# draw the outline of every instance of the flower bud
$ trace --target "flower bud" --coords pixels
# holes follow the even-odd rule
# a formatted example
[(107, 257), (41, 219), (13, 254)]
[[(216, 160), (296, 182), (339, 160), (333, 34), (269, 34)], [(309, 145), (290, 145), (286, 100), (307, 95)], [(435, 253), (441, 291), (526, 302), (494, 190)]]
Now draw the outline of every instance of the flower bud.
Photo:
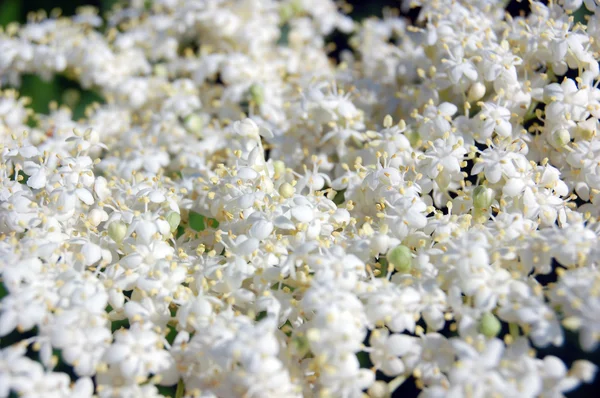
[(250, 86), (249, 91), (250, 96), (252, 100), (255, 104), (259, 106), (263, 104), (264, 102), (264, 91), (263, 86), (255, 83)]
[(369, 388), (367, 392), (369, 397), (376, 398), (385, 398), (390, 397), (390, 393), (388, 385), (386, 382), (379, 380), (373, 383)]
[(412, 254), (410, 248), (403, 245), (399, 245), (387, 253), (387, 258), (388, 262), (393, 265), (397, 272), (406, 273), (410, 272), (412, 265)]
[(172, 211), (167, 214), (165, 218), (169, 225), (170, 229), (171, 232), (175, 232), (180, 224), (181, 218), (180, 214), (174, 211)]
[(281, 196), (287, 199), (293, 197), (295, 191), (294, 187), (290, 184), (286, 182), (282, 184), (279, 188), (279, 192)]
[(551, 140), (550, 144), (557, 148), (563, 147), (569, 143), (571, 138), (569, 131), (565, 129), (561, 129), (554, 131), (551, 135), (550, 140)]
[(494, 198), (494, 191), (491, 189), (484, 186), (477, 186), (473, 192), (473, 205), (476, 210), (488, 209), (493, 202)]
[(577, 360), (573, 362), (570, 372), (574, 376), (578, 379), (586, 383), (593, 383), (598, 368), (595, 364), (587, 360)]
[(168, 77), (168, 73), (169, 74), (167, 66), (164, 64), (159, 64), (161, 63), (153, 65), (153, 69), (154, 75), (158, 77)]
[(202, 116), (201, 116), (197, 114), (190, 114), (185, 118), (184, 123), (185, 128), (191, 133), (198, 134), (202, 131), (204, 123)]
[(391, 126), (392, 128), (393, 122), (392, 116), (388, 114), (388, 115), (385, 116), (383, 120), (383, 124), (384, 128), (388, 128), (388, 130)]
[(108, 234), (111, 239), (118, 243), (122, 242), (127, 232), (127, 228), (126, 224), (121, 221), (114, 221), (109, 224), (108, 229)]
[(492, 338), (497, 336), (501, 330), (501, 323), (491, 312), (487, 312), (482, 315), (480, 321), (479, 326), (479, 330), (485, 337)]
[(486, 88), (484, 84), (480, 82), (474, 82), (476, 83), (472, 84), (468, 91), (467, 98), (468, 102), (474, 102), (479, 100), (484, 97), (484, 96), (486, 92)]
[(278, 178), (283, 174), (284, 174), (286, 169), (285, 164), (283, 161), (277, 160), (273, 162), (274, 173), (274, 177), (277, 179)]

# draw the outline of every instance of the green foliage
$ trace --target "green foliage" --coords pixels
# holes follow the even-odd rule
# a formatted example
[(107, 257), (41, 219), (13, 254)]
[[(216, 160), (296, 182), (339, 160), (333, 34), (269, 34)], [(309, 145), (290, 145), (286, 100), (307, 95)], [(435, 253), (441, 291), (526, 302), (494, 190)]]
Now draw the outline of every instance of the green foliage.
[(219, 224), (217, 220), (213, 218), (209, 218), (199, 213), (191, 211), (189, 214), (189, 227), (195, 231), (200, 232), (206, 229), (207, 227), (212, 228), (218, 228)]

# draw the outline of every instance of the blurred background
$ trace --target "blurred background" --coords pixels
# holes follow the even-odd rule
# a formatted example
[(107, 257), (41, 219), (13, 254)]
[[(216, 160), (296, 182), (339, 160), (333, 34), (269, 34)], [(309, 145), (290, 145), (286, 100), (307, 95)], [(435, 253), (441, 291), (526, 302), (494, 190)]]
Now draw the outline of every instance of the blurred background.
[[(70, 80), (63, 76), (57, 76), (48, 82), (32, 75), (24, 76), (22, 85), (19, 89), (20, 95), (32, 98), (31, 107), (38, 113), (48, 113), (48, 104), (52, 101), (56, 101), (59, 105), (66, 104), (70, 106), (76, 119), (83, 117), (86, 107), (94, 102), (102, 102), (102, 98), (96, 93), (90, 90), (82, 90), (76, 82)], [(119, 0), (0, 0), (0, 26), (5, 27), (12, 22), (26, 23), (28, 13), (44, 10), (49, 14), (55, 8), (62, 10), (62, 15), (67, 16), (75, 14), (78, 7), (85, 6), (92, 6), (98, 9), (101, 15), (105, 15)], [(400, 0), (352, 0), (347, 2), (353, 5), (352, 17), (359, 20), (369, 16), (381, 16), (383, 7), (396, 7), (400, 6)], [(339, 49), (347, 48), (347, 38), (340, 34), (334, 34), (331, 39), (337, 43)]]

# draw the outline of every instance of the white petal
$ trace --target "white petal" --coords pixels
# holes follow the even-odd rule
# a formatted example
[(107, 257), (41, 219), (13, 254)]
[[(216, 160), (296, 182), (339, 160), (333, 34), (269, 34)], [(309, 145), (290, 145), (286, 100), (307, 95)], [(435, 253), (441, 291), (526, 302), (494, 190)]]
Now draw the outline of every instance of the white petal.
[(45, 186), (46, 182), (46, 172), (44, 168), (39, 168), (39, 170), (35, 173), (31, 175), (27, 181), (27, 185), (32, 188), (35, 189), (39, 189)]
[(518, 178), (512, 178), (508, 180), (503, 188), (503, 193), (509, 197), (513, 197), (519, 194), (523, 189), (525, 185), (525, 184), (522, 179)]
[(127, 268), (131, 269), (136, 267), (140, 264), (142, 263), (142, 256), (138, 253), (133, 253), (131, 254), (126, 256), (119, 261), (120, 264)]
[(502, 171), (499, 165), (492, 165), (494, 166), (486, 167), (485, 170), (485, 176), (490, 183), (496, 183), (501, 180), (502, 175)]
[(236, 254), (241, 255), (243, 256), (248, 255), (255, 251), (259, 246), (259, 241), (254, 238), (250, 238), (245, 240), (238, 244), (237, 245), (235, 249)]
[(154, 203), (161, 203), (165, 201), (166, 199), (165, 195), (162, 192), (158, 191), (153, 191), (149, 196), (150, 201)]
[(543, 361), (544, 363), (544, 368), (545, 372), (550, 378), (555, 379), (560, 379), (564, 377), (567, 373), (567, 369), (564, 363), (558, 358), (554, 356), (550, 355), (545, 357)]
[(136, 230), (137, 236), (141, 241), (145, 243), (149, 243), (153, 240), (153, 236), (157, 231), (157, 226), (152, 222), (143, 220), (137, 223), (135, 230)]
[(0, 315), (0, 337), (4, 337), (13, 331), (17, 326), (17, 314), (13, 311), (8, 310), (4, 312)]
[(81, 251), (85, 258), (86, 265), (90, 265), (100, 260), (101, 258), (101, 249), (98, 245), (88, 242), (82, 246)]
[(19, 149), (19, 154), (25, 158), (30, 158), (39, 154), (39, 151), (35, 146), (29, 145)]
[(292, 207), (291, 213), (292, 217), (296, 219), (297, 221), (302, 222), (307, 222), (311, 221), (314, 217), (313, 211), (310, 207), (306, 206), (297, 206), (293, 208)]
[(259, 176), (257, 172), (251, 168), (247, 167), (242, 167), (237, 171), (237, 175), (236, 176), (242, 179), (255, 179)]
[(295, 228), (295, 225), (291, 220), (284, 216), (279, 216), (274, 219), (274, 225), (278, 228), (283, 229), (290, 230)]
[(83, 188), (80, 188), (76, 190), (76, 194), (79, 199), (83, 202), (88, 205), (90, 205), (94, 204), (94, 200), (92, 195), (88, 190)]
[(94, 387), (93, 383), (89, 377), (83, 377), (85, 378), (80, 378), (76, 381), (72, 391), (72, 397), (83, 398), (91, 397), (94, 391)]
[(250, 231), (250, 235), (255, 238), (261, 240), (265, 239), (270, 235), (273, 230), (273, 225), (271, 222), (264, 220), (260, 220), (251, 227)]
[(106, 350), (104, 358), (105, 358), (106, 362), (110, 364), (114, 363), (118, 363), (124, 360), (128, 355), (130, 351), (120, 344), (117, 344), (110, 347)]
[(245, 194), (238, 198), (238, 206), (242, 209), (248, 209), (252, 207), (254, 203), (255, 199), (255, 195), (253, 194)]
[(386, 346), (390, 355), (399, 356), (403, 356), (408, 352), (417, 344), (412, 336), (410, 336), (403, 334), (393, 334), (387, 339)]

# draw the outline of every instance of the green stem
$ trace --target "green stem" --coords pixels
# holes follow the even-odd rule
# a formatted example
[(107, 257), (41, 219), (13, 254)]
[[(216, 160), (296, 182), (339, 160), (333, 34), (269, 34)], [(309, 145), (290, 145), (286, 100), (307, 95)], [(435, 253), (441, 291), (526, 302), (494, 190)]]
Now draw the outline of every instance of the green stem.
[(180, 379), (177, 385), (176, 394), (175, 393), (175, 398), (183, 398), (185, 392), (185, 388), (184, 384), (183, 379)]
[(519, 327), (517, 323), (509, 323), (509, 332), (513, 339), (516, 340), (519, 336), (520, 335), (519, 331)]

